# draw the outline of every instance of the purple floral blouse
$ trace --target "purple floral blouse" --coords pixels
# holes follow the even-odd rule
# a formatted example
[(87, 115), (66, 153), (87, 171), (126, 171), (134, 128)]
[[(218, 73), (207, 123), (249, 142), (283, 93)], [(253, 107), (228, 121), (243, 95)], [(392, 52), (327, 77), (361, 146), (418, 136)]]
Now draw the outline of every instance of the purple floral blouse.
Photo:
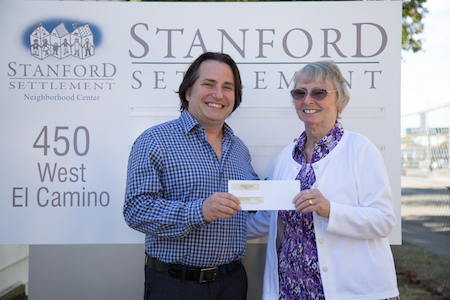
[[(285, 227), (284, 237), (278, 255), (279, 269), (280, 299), (300, 299), (304, 300), (325, 299), (322, 283), (320, 275), (313, 219), (313, 213), (302, 214), (295, 211), (279, 211), (279, 216), (283, 222)], [(307, 166), (304, 150), (304, 146), (306, 142), (306, 132), (303, 132), (296, 144), (293, 151), (293, 159), (302, 166), (296, 178), (301, 181), (301, 190), (310, 189), (316, 180), (315, 174), (312, 168)], [(331, 131), (315, 145), (311, 161), (312, 164), (325, 157), (329, 152), (333, 150), (341, 139), (344, 131), (342, 125), (337, 121)]]

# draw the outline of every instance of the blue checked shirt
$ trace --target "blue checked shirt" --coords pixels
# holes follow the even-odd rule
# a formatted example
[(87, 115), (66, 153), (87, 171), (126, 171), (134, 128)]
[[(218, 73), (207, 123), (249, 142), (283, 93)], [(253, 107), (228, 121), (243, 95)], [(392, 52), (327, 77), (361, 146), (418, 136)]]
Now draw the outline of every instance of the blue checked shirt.
[(181, 114), (180, 118), (148, 129), (139, 136), (133, 146), (128, 163), (127, 182), (124, 209), (124, 217), (130, 227), (146, 234), (146, 253), (164, 262), (197, 267), (211, 267), (229, 263), (242, 258), (246, 255), (246, 212), (240, 212), (228, 219), (219, 219), (209, 224), (205, 222), (202, 212), (203, 201), (215, 192), (226, 192), (228, 188), (228, 180), (254, 180), (258, 179), (251, 165), (251, 159), (248, 149), (225, 123), (224, 128), (224, 135), (222, 143), (222, 160), (220, 161), (206, 138), (206, 131), (188, 111), (184, 110)]

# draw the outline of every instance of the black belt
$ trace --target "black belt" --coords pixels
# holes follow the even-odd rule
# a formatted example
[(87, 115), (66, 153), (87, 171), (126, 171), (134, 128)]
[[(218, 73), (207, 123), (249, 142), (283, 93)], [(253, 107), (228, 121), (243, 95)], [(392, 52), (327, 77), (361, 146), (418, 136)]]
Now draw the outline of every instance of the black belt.
[(218, 277), (222, 275), (226, 274), (230, 272), (237, 266), (241, 263), (240, 260), (238, 260), (228, 264), (216, 267), (206, 268), (198, 268), (185, 266), (177, 264), (171, 264), (162, 262), (146, 254), (146, 265), (150, 268), (158, 272), (167, 274), (175, 278), (179, 278), (183, 281), (186, 280), (197, 281), (200, 283), (212, 282)]

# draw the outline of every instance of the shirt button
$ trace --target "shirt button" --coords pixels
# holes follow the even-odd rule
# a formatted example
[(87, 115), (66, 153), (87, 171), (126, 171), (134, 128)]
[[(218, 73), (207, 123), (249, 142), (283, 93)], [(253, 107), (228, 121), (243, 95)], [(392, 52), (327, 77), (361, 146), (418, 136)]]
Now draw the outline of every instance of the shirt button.
[(327, 273), (328, 269), (327, 267), (323, 267), (322, 269), (325, 273), (326, 271)]
[(320, 244), (324, 244), (324, 242), (325, 242), (323, 238), (320, 238), (319, 241)]
[(317, 169), (319, 168), (319, 164), (317, 162), (315, 165), (314, 163), (314, 168)]
[(319, 183), (315, 183), (314, 186), (314, 188), (317, 188), (319, 185)]

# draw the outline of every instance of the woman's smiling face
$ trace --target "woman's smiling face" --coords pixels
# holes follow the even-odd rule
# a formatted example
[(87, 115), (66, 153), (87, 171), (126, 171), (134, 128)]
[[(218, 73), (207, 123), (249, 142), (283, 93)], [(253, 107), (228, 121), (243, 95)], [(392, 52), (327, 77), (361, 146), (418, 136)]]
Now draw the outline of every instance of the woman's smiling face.
[(311, 97), (310, 92), (311, 91), (316, 88), (323, 88), (329, 91), (333, 91), (337, 89), (332, 82), (328, 79), (323, 83), (314, 81), (307, 83), (301, 82), (301, 77), (294, 88), (301, 88), (309, 92), (308, 93), (304, 100), (293, 100), (298, 117), (305, 123), (305, 127), (311, 127), (327, 133), (335, 124), (337, 117), (337, 112), (342, 109), (337, 105), (338, 92), (329, 92), (325, 98), (321, 100), (315, 100)]

